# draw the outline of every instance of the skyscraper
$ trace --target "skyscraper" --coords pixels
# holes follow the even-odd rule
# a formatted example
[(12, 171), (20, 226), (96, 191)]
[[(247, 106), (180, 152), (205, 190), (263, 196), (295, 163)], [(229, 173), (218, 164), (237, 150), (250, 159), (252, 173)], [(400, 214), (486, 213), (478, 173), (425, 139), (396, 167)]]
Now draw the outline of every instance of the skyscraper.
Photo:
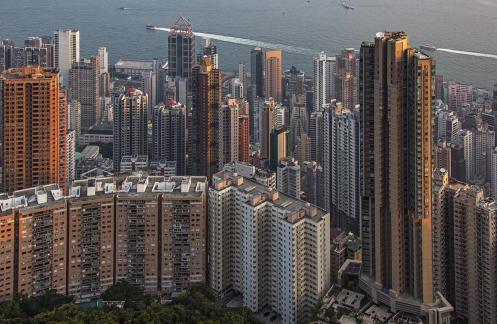
[(292, 97), (290, 101), (290, 106), (291, 110), (290, 117), (290, 124), (288, 128), (290, 133), (290, 148), (292, 153), (295, 153), (295, 148), (298, 144), (301, 137), (308, 134), (309, 118), (306, 106), (302, 96)]
[(258, 143), (262, 145), (262, 131), (261, 127), (262, 119), (262, 113), (265, 105), (265, 101), (262, 97), (258, 97), (254, 99), (250, 98), (249, 106), (249, 110), (251, 123), (251, 141), (254, 143)]
[(497, 110), (497, 83), (495, 83), (494, 86), (493, 90), (492, 105), (492, 111), (496, 112)]
[(66, 165), (67, 169), (66, 174), (66, 179), (67, 187), (69, 187), (71, 183), (75, 180), (75, 157), (76, 141), (75, 130), (69, 130), (67, 131), (66, 140)]
[(3, 139), (2, 152), (3, 160), (2, 191), (11, 193), (17, 190), (52, 183), (59, 183), (62, 188), (66, 188), (66, 132), (67, 126), (65, 97), (59, 91), (59, 73), (53, 69), (34, 67), (11, 69), (3, 73), (0, 77), (2, 96), (2, 119)]
[(218, 130), (218, 150), (219, 164), (218, 169), (221, 170), (227, 163), (239, 161), (239, 124), (240, 104), (237, 99), (227, 97), (219, 109), (217, 118)]
[(69, 72), (74, 62), (79, 62), (80, 58), (80, 35), (78, 30), (68, 30), (60, 29), (54, 32), (55, 61), (55, 65), (59, 70), (61, 79), (64, 86), (68, 86), (69, 82)]
[(100, 68), (98, 55), (87, 59), (83, 59), (77, 62), (74, 62), (69, 72), (69, 88), (70, 100), (71, 102), (76, 101), (80, 103), (81, 113), (81, 128), (85, 130), (94, 125), (101, 120), (102, 116), (100, 94)]
[(302, 199), (308, 202), (321, 208), (323, 208), (323, 169), (317, 162), (313, 161), (306, 161), (300, 164), (301, 170), (301, 188), (303, 192)]
[(242, 101), (238, 119), (239, 134), (238, 138), (239, 142), (238, 157), (238, 161), (243, 162), (249, 162), (251, 157), (250, 152), (250, 130), (251, 124), (250, 126), (251, 121), (249, 115), (249, 105), (247, 101)]
[(206, 38), (204, 46), (202, 50), (202, 53), (198, 55), (198, 64), (201, 64), (201, 62), (204, 56), (205, 56), (209, 57), (215, 69), (219, 69), (219, 55), (217, 51), (217, 47), (216, 46), (210, 38)]
[(311, 141), (310, 146), (310, 159), (316, 162), (321, 165), (323, 164), (323, 146), (324, 142), (323, 141), (324, 137), (323, 132), (324, 132), (323, 115), (323, 111), (315, 111), (311, 113), (309, 121), (309, 136)]
[(260, 98), (264, 97), (264, 54), (261, 48), (254, 48), (251, 52), (251, 84), (252, 92), (255, 96)]
[(334, 57), (329, 57), (325, 52), (321, 52), (318, 58), (314, 59), (313, 75), (314, 87), (314, 94), (313, 99), (314, 107), (314, 111), (318, 111), (322, 110), (324, 105), (329, 102), (333, 95), (334, 90), (333, 81), (333, 74), (335, 70), (336, 60)]
[(68, 105), (68, 110), (67, 108), (68, 116), (68, 129), (74, 130), (75, 132), (75, 143), (79, 143), (79, 138), (81, 134), (81, 104), (77, 101), (71, 101)]
[(434, 171), (433, 228), (434, 269), (433, 282), (435, 291), (440, 291), (454, 307), (456, 319), (462, 322), (473, 323), (495, 323), (497, 316), (497, 291), (495, 287), (497, 283), (497, 234), (496, 230), (497, 222), (497, 206), (493, 199), (484, 198), (484, 191), (480, 187), (450, 181), (446, 170), (441, 169)]
[(299, 71), (295, 66), (292, 66), (289, 71), (285, 71), (284, 78), (284, 95), (287, 99), (293, 96), (303, 96), (305, 87), (305, 74), (303, 71)]
[(450, 111), (456, 111), (464, 106), (472, 103), (473, 99), (473, 85), (464, 84), (454, 81), (448, 81), (447, 86), (447, 90), (448, 94), (447, 103)]
[(360, 173), (360, 112), (355, 108), (351, 110), (344, 108), (341, 103), (333, 101), (330, 107), (325, 110), (326, 119), (330, 123), (325, 125), (327, 135), (324, 139), (324, 151), (329, 153), (326, 162), (323, 166), (323, 170), (326, 186), (323, 190), (326, 196), (325, 201), (329, 202), (329, 206), (326, 206), (335, 217), (334, 226), (338, 227), (348, 232), (352, 232), (357, 235), (360, 233)]
[(281, 103), (283, 98), (282, 83), (282, 50), (275, 50), (273, 51), (266, 51), (265, 56), (265, 94), (266, 98), (274, 98), (277, 103)]
[(239, 78), (235, 78), (231, 80), (231, 94), (237, 99), (243, 99), (244, 97), (244, 88), (243, 83)]
[(116, 93), (113, 100), (114, 113), (113, 142), (113, 156), (114, 172), (120, 171), (120, 164), (122, 156), (148, 155), (148, 142), (147, 117), (148, 97), (139, 90), (130, 87), (125, 93)]
[[(361, 47), (361, 92), (363, 147), (363, 228), (364, 254), (362, 285), (368, 293), (378, 297), (374, 292), (389, 290), (389, 294), (383, 294), (389, 299), (407, 301), (401, 297), (408, 294), (427, 306), (435, 301), (432, 280), (432, 185), (431, 180), (432, 160), (432, 112), (434, 65), (432, 59), (409, 46), (407, 35), (402, 32), (384, 32), (376, 35), (374, 44), (364, 43)], [(422, 313), (418, 303), (417, 312)]]
[(270, 156), (269, 154), (270, 169), (276, 172), (278, 164), (284, 158), (289, 156), (288, 149), (289, 134), (288, 130), (284, 127), (280, 128), (276, 128), (271, 131), (270, 138)]
[(180, 78), (190, 79), (192, 75), (192, 69), (195, 63), (195, 37), (193, 33), (191, 24), (185, 17), (179, 17), (172, 27), (168, 40), (169, 76), (173, 78), (179, 77)]
[(261, 150), (260, 155), (261, 159), (269, 159), (270, 151), (270, 136), (272, 131), (276, 126), (276, 103), (271, 97), (269, 100), (265, 101), (261, 111), (259, 120), (260, 124), (259, 128), (260, 130), (260, 138)]
[(193, 97), (192, 128), (192, 144), (193, 174), (207, 176), (209, 179), (214, 173), (218, 171), (219, 163), (218, 149), (219, 145), (217, 136), (218, 132), (218, 117), (219, 107), (221, 100), (221, 81), (220, 70), (214, 68), (209, 58), (204, 57), (200, 66), (195, 66), (192, 73), (192, 93)]
[(358, 98), (359, 88), (359, 52), (351, 48), (342, 51), (341, 54), (336, 57), (336, 70), (334, 74), (334, 91), (337, 102), (341, 102), (344, 108), (349, 109), (354, 109), (359, 102)]
[(107, 73), (109, 72), (108, 65), (109, 64), (108, 57), (108, 53), (106, 48), (105, 47), (101, 47), (98, 49), (99, 67), (99, 74)]
[(465, 175), (464, 179), (468, 182), (475, 179), (476, 171), (476, 167), (475, 160), (476, 154), (474, 135), (472, 131), (466, 130), (460, 130), (457, 135), (456, 139), (456, 143), (462, 146), (464, 154), (465, 168)]
[(162, 104), (155, 107), (153, 113), (153, 161), (176, 162), (176, 175), (185, 175), (187, 171), (186, 168), (187, 133), (187, 108), (181, 104), (177, 104), (169, 106)]

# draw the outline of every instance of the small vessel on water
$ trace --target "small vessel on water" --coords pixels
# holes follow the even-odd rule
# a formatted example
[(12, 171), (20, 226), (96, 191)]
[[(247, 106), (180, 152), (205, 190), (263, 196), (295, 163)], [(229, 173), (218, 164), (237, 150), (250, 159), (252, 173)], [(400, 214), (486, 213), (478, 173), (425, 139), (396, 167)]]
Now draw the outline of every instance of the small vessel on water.
[(159, 26), (160, 28), (160, 26), (153, 24), (147, 24), (146, 27), (146, 29), (151, 30), (156, 30)]
[(420, 49), (430, 51), (436, 51), (437, 49), (437, 47), (432, 44), (422, 44), (421, 46), (420, 44)]
[(130, 10), (130, 8), (126, 7), (121, 7), (118, 9), (123, 10)]
[(345, 1), (341, 1), (343, 2), (341, 3), (344, 8), (350, 10), (354, 10), (355, 8), (349, 4), (344, 0)]

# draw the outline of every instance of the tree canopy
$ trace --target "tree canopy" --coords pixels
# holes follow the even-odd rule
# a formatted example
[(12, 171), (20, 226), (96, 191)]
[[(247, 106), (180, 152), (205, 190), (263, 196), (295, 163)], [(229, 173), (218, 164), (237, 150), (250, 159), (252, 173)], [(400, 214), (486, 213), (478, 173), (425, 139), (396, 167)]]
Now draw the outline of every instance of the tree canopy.
[(102, 295), (102, 299), (109, 301), (125, 301), (125, 307), (82, 308), (75, 304), (71, 298), (57, 294), (53, 291), (47, 292), (44, 296), (27, 298), (22, 296), (16, 297), (14, 300), (0, 303), (0, 322), (11, 323), (48, 323), (52, 324), (65, 323), (75, 324), (94, 323), (134, 323), (138, 324), (145, 323), (168, 323), (239, 324), (259, 323), (249, 309), (241, 307), (237, 308), (227, 308), (215, 302), (208, 289), (203, 286), (194, 286), (184, 293), (179, 295), (174, 301), (166, 305), (162, 305), (154, 301), (151, 297), (144, 295), (142, 291), (124, 282), (120, 281), (111, 287)]

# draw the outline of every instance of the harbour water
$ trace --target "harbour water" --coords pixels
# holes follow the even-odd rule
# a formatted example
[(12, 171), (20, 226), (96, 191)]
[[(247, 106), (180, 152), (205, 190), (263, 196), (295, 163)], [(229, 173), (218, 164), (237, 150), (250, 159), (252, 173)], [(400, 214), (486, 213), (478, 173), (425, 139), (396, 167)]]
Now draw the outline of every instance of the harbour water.
[[(487, 87), (497, 81), (497, 61), (491, 57), (462, 55), (456, 51), (481, 53), (493, 55), (497, 54), (497, 0), (351, 0), (347, 2), (356, 9), (347, 11), (339, 0), (183, 0), (21, 0), (0, 0), (0, 38), (10, 38), (21, 44), (25, 37), (50, 34), (57, 28), (73, 28), (81, 30), (81, 50), (83, 57), (96, 53), (98, 47), (105, 46), (109, 50), (111, 63), (120, 58), (141, 59), (166, 58), (167, 32), (145, 30), (145, 24), (156, 24), (168, 28), (180, 14), (188, 17), (198, 32), (261, 42), (282, 44), (288, 47), (284, 54), (285, 68), (294, 65), (308, 73), (312, 73), (312, 59), (321, 49), (335, 55), (343, 48), (352, 47), (358, 48), (363, 40), (372, 40), (376, 31), (391, 30), (403, 30), (408, 33), (413, 44), (432, 43), (437, 47), (451, 50), (432, 52), (437, 61), (437, 71), (448, 78)], [(235, 70), (240, 60), (248, 63), (251, 44), (244, 45), (216, 40), (220, 54), (221, 65), (224, 69)], [(289, 48), (299, 49), (292, 52)]]

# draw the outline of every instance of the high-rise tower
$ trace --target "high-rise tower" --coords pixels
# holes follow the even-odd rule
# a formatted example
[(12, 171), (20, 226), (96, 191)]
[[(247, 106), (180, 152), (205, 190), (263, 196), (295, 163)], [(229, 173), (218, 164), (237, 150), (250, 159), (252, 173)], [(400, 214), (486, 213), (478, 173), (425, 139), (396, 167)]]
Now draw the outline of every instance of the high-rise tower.
[(273, 97), (277, 103), (281, 102), (283, 98), (282, 83), (282, 50), (275, 50), (273, 51), (266, 51), (265, 56), (265, 94), (267, 98)]
[(59, 69), (60, 73), (61, 83), (65, 86), (67, 86), (69, 82), (69, 72), (74, 62), (78, 62), (80, 59), (80, 35), (78, 30), (66, 30), (60, 29), (54, 32), (55, 62), (55, 66)]
[(217, 136), (218, 126), (218, 113), (221, 100), (221, 83), (220, 70), (214, 68), (211, 61), (208, 57), (204, 57), (200, 66), (194, 67), (192, 75), (193, 114), (192, 115), (192, 142), (193, 174), (206, 176), (209, 178), (218, 171), (218, 140)]
[(358, 102), (359, 64), (359, 58), (358, 51), (351, 48), (342, 51), (341, 54), (336, 57), (336, 70), (334, 74), (334, 85), (335, 91), (334, 91), (337, 102), (341, 102), (344, 108), (349, 109), (354, 109)]
[(174, 78), (178, 77), (183, 78), (190, 79), (192, 74), (192, 69), (195, 63), (195, 37), (193, 33), (191, 24), (185, 17), (179, 17), (172, 27), (168, 40), (169, 76)]
[(153, 161), (176, 162), (176, 175), (186, 175), (186, 154), (187, 132), (187, 110), (186, 106), (179, 104), (168, 106), (162, 104), (155, 107), (153, 113)]
[(2, 191), (11, 193), (14, 191), (35, 186), (53, 183), (59, 183), (62, 189), (66, 187), (65, 177), (66, 167), (66, 152), (65, 148), (67, 123), (66, 118), (66, 104), (65, 97), (59, 91), (59, 73), (53, 69), (34, 67), (7, 70), (0, 77), (2, 96), (2, 112), (3, 164)]
[(239, 161), (239, 155), (240, 141), (239, 137), (240, 133), (239, 124), (239, 120), (242, 108), (239, 100), (227, 96), (219, 109), (217, 119), (218, 117), (218, 150), (219, 164), (218, 169), (223, 169), (224, 165), (232, 162)]
[(139, 90), (130, 87), (125, 93), (115, 95), (113, 104), (114, 124), (113, 153), (114, 171), (118, 172), (120, 168), (121, 157), (129, 155), (148, 155), (148, 140), (147, 117), (148, 97)]
[(69, 74), (70, 102), (76, 101), (80, 103), (81, 113), (81, 129), (87, 129), (92, 126), (101, 119), (102, 115), (101, 109), (100, 90), (100, 73), (99, 56), (95, 56), (88, 59), (84, 59), (73, 63)]
[(251, 81), (252, 93), (257, 97), (264, 97), (264, 54), (261, 48), (254, 48), (251, 52)]
[(271, 97), (269, 100), (264, 102), (264, 105), (260, 114), (260, 120), (259, 118), (260, 126), (260, 137), (261, 151), (260, 155), (261, 159), (269, 159), (270, 155), (270, 136), (272, 131), (276, 126), (276, 105), (274, 100)]
[(198, 63), (200, 64), (204, 56), (208, 56), (211, 60), (212, 64), (214, 68), (219, 69), (219, 55), (217, 51), (217, 47), (216, 46), (210, 38), (206, 38), (204, 46), (202, 50), (202, 54), (198, 54)]
[(327, 56), (325, 52), (321, 52), (318, 58), (314, 59), (313, 77), (314, 79), (314, 94), (313, 99), (314, 107), (314, 111), (318, 111), (322, 110), (324, 105), (329, 102), (332, 97), (333, 88), (333, 74), (335, 67), (335, 58)]
[(361, 48), (361, 92), (363, 151), (363, 207), (363, 250), (367, 249), (364, 258), (362, 284), (375, 291), (388, 291), (388, 298), (397, 299), (409, 295), (426, 305), (434, 302), (432, 275), (432, 127), (434, 91), (433, 82), (435, 65), (432, 59), (411, 47), (406, 34), (402, 32), (377, 33), (374, 44), (364, 43)]

